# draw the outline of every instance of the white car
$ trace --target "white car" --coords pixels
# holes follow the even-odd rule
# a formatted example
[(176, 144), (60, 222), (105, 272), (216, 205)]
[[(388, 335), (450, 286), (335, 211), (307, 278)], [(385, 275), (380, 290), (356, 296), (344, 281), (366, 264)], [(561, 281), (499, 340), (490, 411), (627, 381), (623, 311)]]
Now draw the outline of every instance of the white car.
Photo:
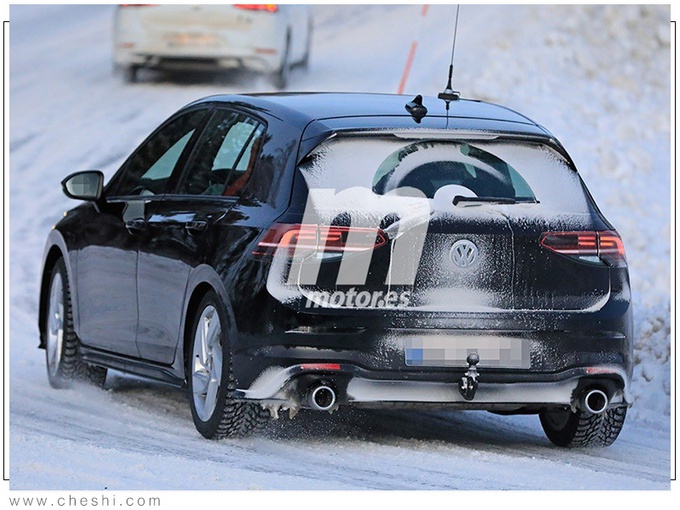
[(240, 68), (271, 74), (277, 88), (285, 88), (290, 69), (295, 66), (307, 67), (309, 59), (312, 25), (310, 6), (300, 5), (255, 4), (229, 5), (124, 5), (118, 7), (115, 15), (113, 56), (115, 67), (121, 70), (127, 82), (134, 82), (137, 78), (137, 71), (142, 67), (173, 70), (210, 70)]

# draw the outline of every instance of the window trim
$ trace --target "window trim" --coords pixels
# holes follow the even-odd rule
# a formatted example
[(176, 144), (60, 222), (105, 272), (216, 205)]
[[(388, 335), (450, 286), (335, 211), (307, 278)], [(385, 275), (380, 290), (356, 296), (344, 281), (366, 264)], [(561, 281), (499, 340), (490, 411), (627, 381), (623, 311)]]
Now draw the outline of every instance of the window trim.
[[(186, 157), (181, 169), (176, 167), (168, 183), (168, 188), (164, 195), (166, 199), (177, 200), (182, 200), (197, 199), (203, 201), (215, 201), (235, 203), (239, 200), (252, 181), (250, 177), (247, 183), (243, 186), (241, 195), (237, 196), (207, 195), (184, 194), (176, 193), (183, 181), (183, 174), (187, 167), (188, 162), (193, 159), (194, 153), (200, 138), (198, 138), (192, 143), (190, 152)], [(215, 115), (220, 111), (226, 111), (237, 114), (243, 115), (257, 122), (262, 128), (261, 136), (264, 140), (268, 131), (268, 123), (263, 117), (232, 103), (226, 104), (210, 104), (211, 113), (206, 118), (201, 128), (201, 132), (199, 136), (202, 136), (205, 128)], [(257, 162), (254, 171), (256, 170), (264, 148), (265, 143), (261, 143), (257, 155)]]
[[(107, 202), (119, 202), (128, 201), (136, 199), (152, 199), (155, 197), (161, 198), (167, 195), (171, 189), (174, 189), (175, 183), (173, 179), (177, 171), (183, 169), (187, 162), (189, 155), (193, 153), (194, 147), (205, 128), (215, 109), (212, 105), (205, 105), (201, 104), (177, 112), (163, 122), (145, 138), (125, 160), (103, 189), (102, 194), (102, 198)], [(179, 157), (172, 172), (169, 177), (164, 192), (154, 195), (124, 195), (108, 194), (113, 186), (117, 184), (128, 162), (132, 160), (147, 143), (163, 129), (183, 116), (197, 112), (198, 111), (205, 111), (204, 115), (196, 127), (193, 134), (187, 143)]]

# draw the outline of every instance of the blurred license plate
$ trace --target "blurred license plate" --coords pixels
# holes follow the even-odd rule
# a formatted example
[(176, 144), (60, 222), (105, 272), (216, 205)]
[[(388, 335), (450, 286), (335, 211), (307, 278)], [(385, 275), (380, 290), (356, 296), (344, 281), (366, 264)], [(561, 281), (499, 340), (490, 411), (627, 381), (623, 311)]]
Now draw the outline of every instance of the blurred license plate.
[(215, 36), (210, 34), (192, 33), (182, 33), (178, 34), (174, 34), (167, 37), (167, 44), (169, 48), (188, 47), (212, 47), (216, 46), (220, 43)]
[(443, 335), (435, 336), (405, 339), (405, 362), (407, 366), (454, 367), (467, 367), (466, 357), (473, 352), (477, 352), (480, 359), (479, 367), (518, 368), (530, 368), (530, 350), (528, 340), (519, 338), (491, 336), (460, 336)]

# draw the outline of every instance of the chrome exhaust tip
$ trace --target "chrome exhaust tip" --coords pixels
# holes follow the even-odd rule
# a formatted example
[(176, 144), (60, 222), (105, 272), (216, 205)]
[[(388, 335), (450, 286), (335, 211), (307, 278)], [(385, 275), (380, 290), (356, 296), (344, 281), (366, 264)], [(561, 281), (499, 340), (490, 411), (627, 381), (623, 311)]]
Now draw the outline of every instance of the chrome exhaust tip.
[(328, 411), (332, 409), (336, 403), (336, 394), (333, 388), (325, 384), (319, 384), (313, 388), (309, 395), (309, 404), (312, 409), (318, 411)]
[(609, 400), (606, 393), (598, 389), (591, 389), (584, 391), (581, 401), (581, 409), (591, 414), (597, 415), (605, 412), (609, 404)]

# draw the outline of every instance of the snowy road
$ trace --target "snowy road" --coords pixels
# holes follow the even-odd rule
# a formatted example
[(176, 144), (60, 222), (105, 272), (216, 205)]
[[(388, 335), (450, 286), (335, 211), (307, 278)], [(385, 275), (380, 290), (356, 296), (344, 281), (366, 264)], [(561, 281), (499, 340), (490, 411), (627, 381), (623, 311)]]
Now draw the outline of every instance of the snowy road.
[(503, 417), (477, 412), (339, 412), (330, 417), (303, 412), (293, 420), (281, 419), (253, 438), (208, 443), (194, 431), (185, 393), (150, 383), (115, 378), (106, 393), (87, 387), (65, 392), (48, 391), (40, 378), (13, 395), (14, 399), (31, 398), (31, 406), (12, 404), (12, 434), (13, 440), (11, 483), (13, 488), (45, 487), (107, 489), (305, 488), (310, 489), (532, 489), (663, 488), (668, 486), (668, 435), (661, 427), (642, 427), (634, 423), (628, 424), (613, 447), (603, 450), (570, 451), (556, 450), (545, 438), (535, 417)]
[[(58, 181), (72, 171), (98, 167), (109, 177), (135, 145), (164, 118), (189, 101), (212, 93), (270, 91), (267, 80), (248, 74), (173, 77), (148, 73), (142, 83), (127, 87), (111, 75), (110, 51), (112, 8), (105, 6), (11, 7), (10, 132), (10, 360), (11, 489), (211, 489), (230, 488), (449, 489), (668, 489), (670, 468), (669, 401), (670, 384), (669, 237), (670, 231), (668, 9), (660, 6), (641, 13), (633, 7), (586, 11), (586, 7), (538, 8), (528, 7), (463, 7), (456, 84), (465, 96), (494, 100), (520, 110), (550, 128), (566, 144), (605, 214), (619, 229), (627, 245), (636, 302), (636, 375), (633, 388), (637, 401), (619, 439), (610, 449), (564, 451), (549, 445), (535, 416), (504, 417), (474, 412), (341, 411), (331, 416), (306, 413), (276, 422), (256, 436), (244, 440), (204, 441), (194, 429), (185, 392), (113, 373), (104, 391), (84, 387), (61, 392), (48, 388), (36, 325), (39, 267), (44, 238), (62, 211), (75, 205), (62, 195)], [(414, 33), (406, 29), (420, 11), (415, 6), (317, 7), (311, 71), (292, 75), (290, 90), (351, 90), (394, 92)], [(449, 53), (451, 6), (433, 6), (423, 26), (415, 28), (420, 44), (406, 92), (435, 95), (443, 85)]]

